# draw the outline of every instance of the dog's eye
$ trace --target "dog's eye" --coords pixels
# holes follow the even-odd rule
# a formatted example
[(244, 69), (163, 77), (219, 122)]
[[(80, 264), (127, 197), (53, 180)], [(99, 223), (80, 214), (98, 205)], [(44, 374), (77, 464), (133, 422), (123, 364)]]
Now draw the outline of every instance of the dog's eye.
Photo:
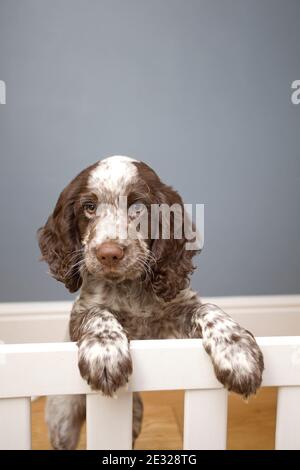
[(128, 212), (129, 216), (133, 217), (137, 217), (139, 215), (144, 211), (145, 207), (145, 206), (143, 203), (137, 202), (135, 203), (134, 203), (129, 207)]
[(96, 206), (97, 207), (95, 203), (91, 202), (87, 202), (83, 204), (83, 207), (86, 213), (88, 213), (90, 215), (94, 214), (96, 210)]

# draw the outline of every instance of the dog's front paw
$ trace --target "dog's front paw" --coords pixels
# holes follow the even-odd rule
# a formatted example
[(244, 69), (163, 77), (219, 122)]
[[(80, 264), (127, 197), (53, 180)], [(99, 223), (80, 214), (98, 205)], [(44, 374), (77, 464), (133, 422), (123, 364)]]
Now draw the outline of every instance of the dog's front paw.
[(79, 348), (78, 357), (78, 364), (81, 375), (87, 382), (93, 390), (100, 390), (104, 395), (111, 396), (121, 387), (127, 384), (132, 371), (132, 363), (129, 350), (129, 346), (127, 338), (117, 333), (111, 333), (109, 337), (89, 336), (85, 336), (78, 344)]
[(262, 382), (262, 374), (264, 367), (263, 355), (252, 334), (241, 328), (237, 331), (233, 332), (229, 337), (220, 341), (220, 337), (215, 343), (211, 337), (210, 345), (208, 342), (205, 349), (210, 353), (217, 378), (228, 390), (238, 393), (246, 397), (256, 393)]

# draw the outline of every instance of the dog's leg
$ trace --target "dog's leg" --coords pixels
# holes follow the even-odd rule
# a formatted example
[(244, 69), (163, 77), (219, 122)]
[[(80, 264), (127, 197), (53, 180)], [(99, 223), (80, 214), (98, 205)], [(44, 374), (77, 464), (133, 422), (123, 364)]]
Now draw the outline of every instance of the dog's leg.
[(143, 414), (143, 403), (141, 397), (139, 393), (133, 393), (133, 419), (132, 440), (132, 446), (134, 449), (135, 442), (139, 435), (141, 431), (142, 426)]
[[(243, 328), (228, 315), (217, 306), (210, 304), (201, 304), (199, 300), (194, 297), (193, 300), (181, 305), (180, 303), (176, 305), (176, 323), (181, 337), (202, 338), (205, 351), (210, 355), (214, 368), (216, 376), (221, 383), (229, 390), (241, 394), (246, 397), (255, 393), (261, 384), (264, 365), (263, 356), (252, 334)], [(175, 306), (173, 306), (173, 313), (175, 310)]]
[[(62, 396), (51, 396), (47, 398), (46, 409), (46, 420), (48, 427), (50, 441), (53, 448), (59, 450), (71, 450), (75, 449), (78, 443), (81, 428), (86, 416), (86, 401), (84, 395), (66, 395)], [(136, 440), (141, 431), (143, 416), (143, 403), (139, 393), (133, 393), (133, 420), (132, 437), (133, 449)]]
[(125, 331), (112, 312), (107, 309), (99, 307), (95, 307), (85, 311), (78, 310), (75, 303), (71, 316), (70, 329), (72, 341), (77, 341), (78, 347), (78, 364), (81, 375), (87, 382), (93, 390), (100, 390), (104, 395), (113, 396), (119, 388), (126, 385), (132, 372), (132, 363), (129, 348), (129, 343)]
[[(86, 412), (86, 401), (84, 395), (66, 395), (64, 396), (51, 396), (47, 398), (46, 409), (46, 420), (48, 427), (50, 441), (53, 448), (59, 450), (71, 450), (75, 449), (78, 443), (81, 427), (85, 418)], [(132, 439), (133, 447), (141, 431), (143, 416), (143, 403), (139, 393), (133, 393), (133, 418)]]
[(71, 450), (76, 448), (78, 441), (82, 424), (84, 420), (85, 416), (86, 400), (84, 395), (63, 395), (61, 396), (51, 396), (47, 398), (46, 411), (46, 420), (48, 427), (50, 441), (53, 448), (60, 450)]

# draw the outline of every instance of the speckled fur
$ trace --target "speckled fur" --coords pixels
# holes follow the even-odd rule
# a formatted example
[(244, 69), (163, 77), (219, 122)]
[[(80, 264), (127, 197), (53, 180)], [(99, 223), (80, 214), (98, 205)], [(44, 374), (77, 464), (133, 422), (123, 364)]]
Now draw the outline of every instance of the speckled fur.
[[(264, 365), (262, 354), (252, 334), (240, 326), (216, 305), (203, 304), (197, 294), (189, 288), (189, 274), (194, 270), (191, 261), (194, 253), (185, 252), (183, 240), (161, 240), (153, 242), (141, 240), (127, 241), (128, 253), (120, 269), (119, 277), (111, 278), (107, 277), (93, 256), (93, 250), (96, 244), (106, 239), (103, 214), (99, 214), (90, 224), (81, 218), (81, 229), (76, 239), (83, 248), (83, 261), (85, 268), (71, 271), (73, 276), (77, 276), (77, 285), (81, 285), (80, 293), (72, 308), (70, 323), (70, 338), (78, 343), (78, 361), (80, 373), (92, 388), (110, 396), (128, 382), (132, 369), (128, 342), (132, 339), (203, 338), (204, 348), (211, 358), (217, 378), (228, 389), (247, 397), (255, 392), (261, 383)], [(160, 181), (153, 171), (145, 165), (123, 157), (105, 160), (104, 167), (95, 165), (84, 175), (85, 181), (81, 179), (80, 186), (98, 193), (98, 199), (107, 193), (109, 199), (126, 194), (142, 181), (149, 189), (147, 196), (152, 192), (152, 202), (156, 198), (166, 203), (182, 202), (178, 194)], [(73, 397), (54, 397), (48, 402), (47, 419), (52, 444), (56, 448), (75, 448), (84, 414), (84, 398)], [(63, 253), (63, 248), (49, 247), (49, 240), (59, 241), (60, 226), (53, 215), (40, 231), (40, 245), (44, 257), (52, 269), (52, 274), (74, 290), (74, 283), (59, 266), (59, 258), (52, 253)], [(142, 407), (140, 399), (134, 396), (134, 411), (133, 440), (137, 437), (141, 427)], [(144, 256), (151, 267), (151, 277), (145, 277), (145, 273), (139, 264), (135, 264), (138, 254)], [(64, 196), (67, 201), (69, 195), (65, 189)], [(64, 207), (64, 201), (59, 199), (60, 207)], [(74, 181), (71, 194), (74, 201)], [(69, 224), (75, 222), (69, 218)]]

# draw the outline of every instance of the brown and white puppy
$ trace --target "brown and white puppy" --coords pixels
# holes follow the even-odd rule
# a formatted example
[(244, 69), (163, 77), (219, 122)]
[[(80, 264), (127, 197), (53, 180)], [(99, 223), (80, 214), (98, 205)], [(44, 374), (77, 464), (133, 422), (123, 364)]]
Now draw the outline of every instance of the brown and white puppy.
[[(78, 362), (80, 373), (92, 388), (110, 396), (127, 383), (133, 368), (128, 345), (131, 339), (188, 338), (202, 338), (204, 348), (211, 358), (217, 378), (228, 389), (246, 396), (255, 393), (262, 381), (263, 356), (252, 334), (240, 326), (216, 305), (202, 304), (198, 295), (189, 288), (189, 277), (193, 270), (192, 258), (197, 252), (186, 249), (186, 239), (184, 235), (180, 238), (174, 237), (174, 219), (170, 221), (171, 239), (151, 239), (151, 226), (147, 236), (121, 238), (115, 234), (122, 215), (119, 210), (120, 197), (126, 196), (129, 208), (128, 226), (133, 223), (136, 216), (153, 204), (183, 205), (181, 198), (172, 188), (162, 183), (156, 173), (145, 164), (127, 157), (115, 156), (101, 161), (82, 171), (61, 193), (53, 213), (38, 233), (39, 243), (43, 258), (49, 265), (51, 274), (72, 292), (80, 290), (80, 294), (73, 306), (70, 323), (70, 339), (78, 343)], [(76, 447), (81, 425), (85, 415), (85, 396), (65, 396), (49, 398), (47, 408), (47, 420), (53, 447), (60, 449), (71, 449)], [(142, 402), (136, 393), (134, 397), (133, 436), (134, 440), (140, 432), (142, 416)]]

